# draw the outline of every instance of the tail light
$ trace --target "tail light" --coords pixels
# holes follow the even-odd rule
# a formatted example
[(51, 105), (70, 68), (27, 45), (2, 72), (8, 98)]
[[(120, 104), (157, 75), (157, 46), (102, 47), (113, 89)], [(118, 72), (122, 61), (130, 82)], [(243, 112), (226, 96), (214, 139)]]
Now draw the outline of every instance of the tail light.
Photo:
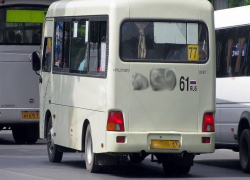
[(202, 132), (213, 132), (215, 131), (214, 120), (214, 115), (211, 113), (206, 113), (204, 116), (203, 123)]
[(202, 137), (202, 143), (210, 143), (210, 137)]
[(107, 127), (107, 131), (119, 131), (121, 132), (125, 130), (124, 127), (124, 125), (123, 116), (121, 112), (110, 112), (108, 118)]
[(125, 136), (117, 136), (116, 141), (118, 143), (125, 143)]

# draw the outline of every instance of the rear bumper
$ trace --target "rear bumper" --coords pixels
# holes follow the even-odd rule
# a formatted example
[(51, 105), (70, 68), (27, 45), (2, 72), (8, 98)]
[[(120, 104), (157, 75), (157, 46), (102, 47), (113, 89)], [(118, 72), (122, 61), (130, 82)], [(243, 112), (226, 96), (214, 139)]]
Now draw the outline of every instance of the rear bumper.
[[(121, 132), (106, 132), (106, 142), (105, 149), (106, 153), (134, 153), (139, 152), (144, 150), (148, 153), (181, 153), (185, 151), (189, 153), (210, 153), (214, 152), (215, 148), (215, 137), (214, 133), (197, 133), (188, 132), (190, 133), (176, 132)], [(151, 139), (160, 140), (179, 140), (180, 145), (180, 149), (151, 149), (150, 147)], [(116, 143), (117, 136), (126, 136), (126, 140), (125, 143)], [(206, 144), (202, 143), (202, 137), (210, 137), (210, 143)]]
[(0, 108), (0, 125), (10, 125), (14, 124), (31, 123), (39, 123), (39, 119), (22, 119), (22, 112), (39, 112), (39, 108)]

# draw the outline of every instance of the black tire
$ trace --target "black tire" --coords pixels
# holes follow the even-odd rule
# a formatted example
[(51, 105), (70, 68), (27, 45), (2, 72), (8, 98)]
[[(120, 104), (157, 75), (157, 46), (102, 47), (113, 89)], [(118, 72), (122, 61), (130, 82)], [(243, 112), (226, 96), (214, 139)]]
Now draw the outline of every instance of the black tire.
[(26, 142), (28, 134), (27, 135), (27, 131), (25, 127), (21, 126), (19, 127), (13, 127), (12, 130), (12, 134), (14, 139), (17, 144), (24, 144)]
[(170, 176), (179, 174), (183, 175), (188, 174), (191, 168), (191, 166), (187, 166), (177, 165), (173, 162), (172, 163), (170, 162), (164, 162), (163, 164), (162, 162), (164, 173), (168, 176)]
[(141, 157), (139, 153), (135, 153), (130, 155), (129, 154), (130, 161), (133, 163), (140, 163), (145, 159), (147, 155), (142, 155)]
[(30, 144), (35, 144), (37, 142), (38, 138), (33, 139), (35, 138), (28, 138), (27, 143)]
[(36, 125), (30, 124), (32, 125), (27, 126), (28, 135), (26, 141), (28, 144), (35, 144), (39, 138), (39, 124), (34, 124)]
[(55, 143), (54, 145), (53, 135), (54, 137), (53, 132), (52, 120), (51, 116), (48, 123), (47, 132), (47, 147), (48, 157), (50, 162), (57, 163), (61, 162), (63, 156), (63, 152), (58, 151), (57, 145)]
[(240, 137), (239, 153), (240, 159), (241, 167), (243, 171), (243, 172), (248, 173), (250, 173), (250, 130), (248, 129), (244, 129)]
[(91, 173), (96, 173), (100, 172), (102, 167), (95, 164), (95, 159), (96, 157), (94, 152), (93, 154), (93, 144), (91, 132), (91, 127), (89, 123), (86, 131), (85, 140), (85, 162), (87, 171), (89, 171)]
[(180, 174), (184, 174), (182, 175), (187, 174), (188, 174), (191, 168), (191, 166), (177, 166), (178, 170), (179, 175)]
[(175, 163), (171, 162), (164, 162), (162, 163), (163, 169), (163, 170), (166, 176), (170, 176), (178, 174), (177, 173), (177, 168)]

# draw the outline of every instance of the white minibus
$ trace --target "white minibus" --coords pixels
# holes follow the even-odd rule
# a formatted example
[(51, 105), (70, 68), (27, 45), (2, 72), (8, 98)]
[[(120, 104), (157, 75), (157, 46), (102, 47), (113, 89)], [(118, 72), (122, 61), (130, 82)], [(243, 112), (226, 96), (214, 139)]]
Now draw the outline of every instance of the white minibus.
[(217, 75), (216, 84), (216, 112), (215, 119), (216, 133), (215, 131), (216, 148), (220, 148), (231, 149), (235, 151), (239, 151), (241, 166), (244, 172), (250, 173), (250, 76), (249, 46), (250, 34), (250, 22), (249, 18), (250, 12), (250, 6), (243, 7), (233, 8), (230, 9), (215, 11), (216, 44), (217, 48), (216, 75)]
[(45, 22), (41, 55), (37, 51), (32, 54), (33, 69), (41, 75), (40, 92), (40, 138), (47, 138), (48, 157), (51, 162), (60, 162), (64, 152), (71, 151), (85, 152), (85, 161), (87, 170), (91, 172), (98, 172), (106, 165), (113, 165), (128, 158), (133, 162), (141, 162), (147, 155), (151, 154), (152, 161), (162, 163), (165, 174), (178, 173), (187, 174), (193, 164), (194, 156), (203, 153), (214, 153), (215, 80), (215, 36), (212, 5), (206, 0), (161, 0), (157, 1), (147, 0), (66, 0), (53, 3), (49, 8)]
[(33, 51), (39, 51), (41, 44), (42, 28), (47, 9), (54, 0), (8, 0), (4, 1), (0, 1), (0, 84), (0, 130), (11, 130), (16, 143), (21, 144), (26, 142), (31, 144), (36, 142), (39, 137), (39, 94), (38, 77), (31, 69), (31, 62), (29, 58)]

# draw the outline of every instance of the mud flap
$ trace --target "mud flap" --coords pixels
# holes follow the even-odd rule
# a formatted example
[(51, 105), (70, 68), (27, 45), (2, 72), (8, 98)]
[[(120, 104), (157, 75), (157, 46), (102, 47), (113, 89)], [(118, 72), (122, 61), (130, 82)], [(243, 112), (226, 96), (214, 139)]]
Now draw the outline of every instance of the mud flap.
[(102, 153), (97, 153), (99, 154), (95, 154), (95, 164), (100, 166), (109, 165), (114, 165), (118, 164), (119, 157), (106, 154)]

